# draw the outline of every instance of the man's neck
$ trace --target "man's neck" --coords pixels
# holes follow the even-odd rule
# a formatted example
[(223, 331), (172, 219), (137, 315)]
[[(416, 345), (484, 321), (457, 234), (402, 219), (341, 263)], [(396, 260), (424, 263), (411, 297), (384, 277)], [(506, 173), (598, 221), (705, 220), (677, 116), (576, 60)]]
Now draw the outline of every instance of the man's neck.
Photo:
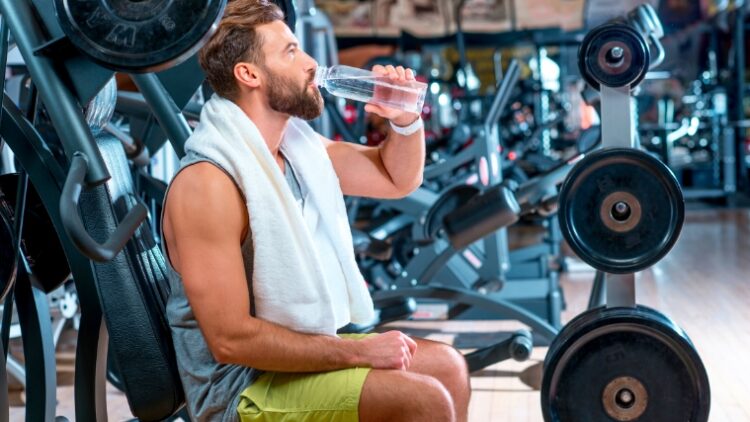
[(290, 116), (285, 114), (274, 111), (268, 105), (254, 99), (248, 99), (250, 100), (240, 101), (238, 105), (252, 121), (258, 129), (274, 158), (278, 157), (278, 153)]

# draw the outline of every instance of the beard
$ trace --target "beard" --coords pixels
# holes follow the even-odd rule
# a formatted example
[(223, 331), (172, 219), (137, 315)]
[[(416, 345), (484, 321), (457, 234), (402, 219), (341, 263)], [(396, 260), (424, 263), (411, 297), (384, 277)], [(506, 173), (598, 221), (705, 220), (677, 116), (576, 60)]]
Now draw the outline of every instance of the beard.
[(317, 87), (310, 88), (309, 82), (312, 82), (312, 77), (306, 81), (304, 85), (301, 89), (297, 89), (297, 82), (291, 78), (275, 73), (266, 67), (266, 71), (268, 82), (268, 86), (273, 87), (273, 91), (269, 91), (268, 99), (269, 105), (274, 111), (307, 120), (312, 120), (320, 116), (324, 106), (322, 95)]

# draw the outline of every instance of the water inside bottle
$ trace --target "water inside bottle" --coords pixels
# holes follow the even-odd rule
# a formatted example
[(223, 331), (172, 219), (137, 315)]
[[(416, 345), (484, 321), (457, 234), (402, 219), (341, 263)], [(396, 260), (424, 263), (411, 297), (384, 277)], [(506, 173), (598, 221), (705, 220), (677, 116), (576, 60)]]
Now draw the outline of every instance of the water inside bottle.
[(395, 83), (390, 78), (379, 76), (358, 76), (356, 77), (332, 78), (326, 80), (326, 89), (335, 95), (340, 95), (358, 101), (365, 102), (421, 114), (426, 89), (421, 82), (409, 81), (402, 83)]

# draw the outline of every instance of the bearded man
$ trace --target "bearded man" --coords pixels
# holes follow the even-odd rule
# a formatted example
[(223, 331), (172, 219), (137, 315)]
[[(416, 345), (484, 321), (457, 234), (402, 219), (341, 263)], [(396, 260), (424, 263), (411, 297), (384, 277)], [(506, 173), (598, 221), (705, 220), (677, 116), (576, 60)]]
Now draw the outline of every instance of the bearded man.
[[(389, 120), (391, 129), (386, 141), (376, 148), (329, 140), (315, 132), (305, 121), (320, 116), (324, 104), (317, 86), (312, 83), (318, 63), (299, 48), (298, 40), (284, 22), (282, 10), (267, 0), (230, 0), (217, 30), (199, 53), (200, 64), (216, 94), (204, 105), (199, 125), (187, 143), (179, 173), (173, 178), (165, 202), (162, 228), (171, 290), (166, 309), (191, 418), (200, 421), (466, 421), (470, 390), (466, 364), (461, 354), (446, 344), (412, 338), (396, 330), (381, 334), (337, 335), (337, 330), (351, 322), (366, 323), (374, 317), (372, 302), (356, 265), (342, 195), (388, 198), (404, 197), (421, 185), (425, 152), (424, 133), (419, 115), (369, 104), (365, 110)], [(396, 82), (414, 80), (411, 69), (377, 66), (372, 70)]]

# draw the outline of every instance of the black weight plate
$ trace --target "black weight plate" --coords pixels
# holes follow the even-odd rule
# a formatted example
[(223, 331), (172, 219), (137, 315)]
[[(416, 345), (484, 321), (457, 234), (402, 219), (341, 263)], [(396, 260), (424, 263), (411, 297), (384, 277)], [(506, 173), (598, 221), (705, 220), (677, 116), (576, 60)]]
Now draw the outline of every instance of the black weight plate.
[(105, 67), (118, 71), (141, 73), (164, 70), (180, 63), (192, 55), (208, 40), (223, 14), (226, 0), (54, 0), (55, 9), (63, 31), (77, 48), (93, 60)]
[[(639, 271), (657, 262), (672, 248), (680, 233), (684, 218), (684, 202), (681, 190), (672, 172), (659, 160), (641, 151), (627, 148), (609, 148), (593, 152), (578, 162), (571, 171), (562, 186), (559, 198), (559, 218), (561, 230), (568, 243), (581, 259), (596, 269), (611, 273), (629, 273)], [(638, 200), (631, 204), (634, 212), (633, 219), (624, 221), (634, 227), (623, 230), (618, 224), (615, 231), (611, 220), (605, 219), (605, 205), (613, 195), (622, 195)]]
[[(615, 88), (628, 86), (635, 87), (644, 77), (649, 67), (650, 59), (646, 42), (640, 34), (629, 26), (618, 24), (606, 24), (598, 27), (588, 33), (581, 44), (578, 55), (579, 69), (581, 74), (589, 85), (598, 90), (601, 85)], [(623, 53), (622, 62), (616, 66), (610, 65), (606, 59), (608, 52), (612, 47), (620, 47)]]
[(17, 265), (15, 258), (14, 250), (16, 243), (16, 239), (12, 222), (12, 211), (6, 202), (2, 190), (0, 190), (0, 300), (4, 299), (7, 292), (15, 280)]
[[(30, 269), (39, 287), (48, 293), (60, 286), (70, 275), (70, 268), (51, 219), (32, 184), (28, 183), (28, 187), (22, 235), (22, 247), (27, 258)], [(8, 205), (15, 210), (18, 179), (18, 174), (5, 174), (0, 177), (0, 189), (4, 192)]]
[(424, 228), (424, 240), (432, 240), (443, 227), (443, 220), (445, 216), (466, 203), (481, 191), (475, 186), (461, 184), (448, 189), (442, 193), (426, 214), (423, 226)]
[[(599, 308), (588, 311), (578, 316), (563, 329), (553, 342), (546, 357), (541, 393), (542, 410), (546, 422), (613, 421), (706, 422), (710, 406), (710, 387), (704, 366), (687, 335), (667, 317), (654, 310), (640, 306), (636, 308)], [(617, 385), (618, 381), (637, 388), (630, 388), (634, 400), (626, 407), (613, 400), (611, 385)]]

